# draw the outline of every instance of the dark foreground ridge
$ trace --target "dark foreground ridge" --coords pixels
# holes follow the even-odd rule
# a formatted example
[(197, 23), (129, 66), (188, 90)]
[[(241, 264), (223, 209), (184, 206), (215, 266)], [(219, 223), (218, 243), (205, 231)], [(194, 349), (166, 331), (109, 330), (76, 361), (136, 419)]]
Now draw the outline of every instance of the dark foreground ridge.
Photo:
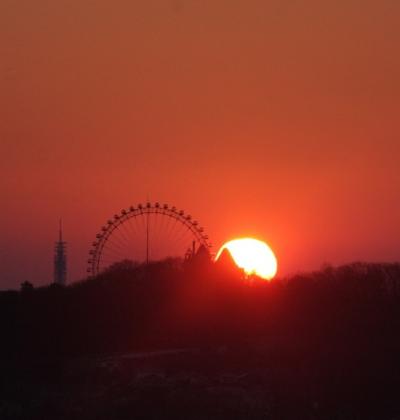
[(26, 284), (21, 292), (0, 292), (1, 353), (0, 366), (0, 419), (106, 419), (163, 418), (186, 419), (400, 419), (400, 264), (355, 264), (337, 268), (328, 267), (321, 271), (269, 283), (256, 279), (246, 279), (224, 259), (225, 263), (218, 266), (199, 261), (184, 265), (174, 259), (144, 267), (125, 262), (99, 277), (66, 287), (31, 288)]

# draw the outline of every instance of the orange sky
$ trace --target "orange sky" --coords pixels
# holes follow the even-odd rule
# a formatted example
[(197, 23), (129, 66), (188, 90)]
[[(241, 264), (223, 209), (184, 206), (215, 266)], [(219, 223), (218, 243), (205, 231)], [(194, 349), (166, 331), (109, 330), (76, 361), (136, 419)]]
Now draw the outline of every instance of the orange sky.
[(267, 240), (278, 255), (280, 274), (318, 268), (325, 262), (336, 264), (356, 260), (383, 261), (400, 260), (400, 77), (400, 3), (392, 0), (285, 1), (280, 0), (104, 1), (1, 0), (0, 11), (0, 289), (18, 286), (25, 279), (44, 285), (52, 280), (52, 253), (60, 214), (65, 222), (65, 235), (69, 245), (69, 282), (84, 276), (89, 245), (105, 220), (121, 208), (149, 199), (170, 203), (187, 210), (202, 222), (215, 246), (239, 235), (253, 235)]

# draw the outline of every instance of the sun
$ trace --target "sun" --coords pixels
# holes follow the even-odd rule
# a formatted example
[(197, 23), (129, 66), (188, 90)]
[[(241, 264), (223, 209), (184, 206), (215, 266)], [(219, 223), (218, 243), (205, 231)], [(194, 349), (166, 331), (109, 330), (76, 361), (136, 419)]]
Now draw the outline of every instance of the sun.
[(217, 261), (224, 249), (227, 249), (238, 267), (242, 268), (248, 276), (254, 274), (266, 280), (270, 280), (277, 274), (277, 260), (272, 250), (265, 242), (252, 238), (238, 238), (225, 243), (219, 250), (214, 261)]

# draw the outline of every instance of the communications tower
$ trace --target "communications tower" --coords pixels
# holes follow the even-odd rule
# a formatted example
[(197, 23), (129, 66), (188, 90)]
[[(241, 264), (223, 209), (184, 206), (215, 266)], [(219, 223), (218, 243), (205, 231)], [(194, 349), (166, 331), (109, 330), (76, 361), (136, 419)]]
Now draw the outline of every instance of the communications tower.
[(55, 244), (54, 267), (54, 284), (65, 285), (66, 283), (67, 272), (66, 245), (67, 245), (65, 241), (63, 241), (62, 234), (62, 222), (60, 218), (59, 225), (59, 239)]

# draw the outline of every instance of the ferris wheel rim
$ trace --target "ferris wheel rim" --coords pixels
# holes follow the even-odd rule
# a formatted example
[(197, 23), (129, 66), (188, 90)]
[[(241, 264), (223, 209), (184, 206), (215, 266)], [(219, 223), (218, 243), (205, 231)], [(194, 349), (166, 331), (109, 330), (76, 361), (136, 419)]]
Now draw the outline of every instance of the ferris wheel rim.
[(205, 250), (211, 255), (210, 250), (212, 246), (209, 241), (209, 237), (205, 234), (204, 229), (190, 214), (185, 214), (184, 210), (180, 210), (176, 207), (165, 204), (146, 202), (145, 204), (139, 203), (136, 207), (132, 205), (127, 208), (122, 209), (119, 213), (115, 213), (113, 217), (109, 219), (100, 229), (99, 234), (97, 232), (95, 242), (93, 240), (89, 255), (87, 272), (92, 278), (100, 273), (100, 263), (103, 250), (107, 242), (115, 230), (124, 223), (132, 218), (139, 217), (148, 214), (159, 214), (173, 218), (189, 229), (194, 237)]

